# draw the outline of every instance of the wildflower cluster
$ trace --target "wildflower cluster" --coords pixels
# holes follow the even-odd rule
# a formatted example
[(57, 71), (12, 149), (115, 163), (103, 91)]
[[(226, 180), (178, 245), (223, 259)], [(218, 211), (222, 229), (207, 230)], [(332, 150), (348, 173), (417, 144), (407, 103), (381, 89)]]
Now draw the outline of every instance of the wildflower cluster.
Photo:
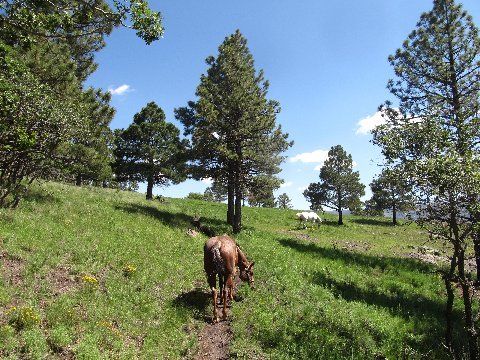
[(93, 287), (98, 287), (98, 281), (95, 277), (88, 275), (86, 275), (82, 277), (82, 280), (84, 283)]
[(130, 264), (123, 268), (123, 273), (125, 277), (129, 277), (133, 276), (137, 269), (136, 268), (136, 267)]
[(12, 306), (7, 312), (7, 317), (8, 315), (10, 325), (17, 330), (19, 330), (33, 326), (40, 322), (40, 317), (34, 312), (32, 308), (26, 306), (18, 307)]

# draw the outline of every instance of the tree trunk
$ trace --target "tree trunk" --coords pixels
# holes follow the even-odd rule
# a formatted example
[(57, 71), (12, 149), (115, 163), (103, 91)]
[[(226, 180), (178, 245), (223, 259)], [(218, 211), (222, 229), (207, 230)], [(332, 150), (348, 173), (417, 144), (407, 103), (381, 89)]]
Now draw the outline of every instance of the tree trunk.
[(393, 225), (397, 225), (397, 213), (396, 206), (395, 202), (393, 202), (392, 211), (392, 221)]
[(343, 216), (342, 209), (338, 209), (338, 217), (339, 215), (338, 221), (338, 225), (343, 225)]
[(241, 232), (241, 218), (242, 202), (242, 197), (237, 195), (235, 199), (235, 211), (234, 220), (233, 231), (236, 235), (237, 234)]
[(149, 175), (148, 177), (147, 184), (147, 188), (146, 199), (148, 200), (152, 200), (153, 198), (153, 184), (154, 186), (153, 176)]
[(447, 296), (447, 301), (445, 313), (446, 319), (445, 344), (451, 357), (458, 360), (458, 355), (455, 351), (453, 341), (453, 324), (454, 326), (453, 315), (454, 291), (452, 285), (453, 276), (457, 265), (457, 256), (456, 254), (452, 257), (451, 262), (450, 269), (448, 273), (443, 273), (443, 278), (445, 285)]
[(478, 335), (473, 316), (472, 309), (472, 303), (470, 295), (471, 285), (469, 281), (465, 276), (464, 263), (465, 258), (463, 249), (459, 250), (458, 263), (459, 279), (462, 290), (462, 294), (464, 306), (465, 326), (468, 338), (470, 359), (478, 359), (479, 352), (478, 345)]
[(343, 225), (343, 211), (342, 213), (343, 204), (341, 192), (337, 192), (338, 206), (338, 208), (337, 209), (339, 218), (338, 219), (338, 225)]
[[(478, 345), (478, 335), (472, 310), (472, 303), (471, 296), (472, 284), (465, 274), (465, 250), (463, 241), (459, 233), (459, 226), (456, 217), (457, 211), (451, 211), (450, 216), (451, 241), (454, 247), (454, 257), (456, 254), (458, 262), (457, 264), (458, 272), (458, 277), (457, 281), (460, 285), (462, 290), (462, 295), (464, 306), (464, 313), (465, 327), (469, 348), (470, 359), (478, 359), (479, 352)], [(455, 204), (454, 200), (450, 199), (452, 204), (451, 208), (454, 208)]]
[(239, 174), (237, 173), (235, 177), (235, 212), (234, 217), (233, 232), (236, 234), (240, 233), (241, 229), (241, 219), (242, 201), (243, 197), (242, 196), (241, 187), (239, 179)]
[(77, 174), (76, 179), (76, 186), (81, 186), (82, 184), (82, 176), (81, 174)]
[(227, 224), (231, 225), (233, 228), (234, 224), (235, 204), (235, 193), (234, 182), (231, 174), (229, 173), (228, 177), (227, 188)]

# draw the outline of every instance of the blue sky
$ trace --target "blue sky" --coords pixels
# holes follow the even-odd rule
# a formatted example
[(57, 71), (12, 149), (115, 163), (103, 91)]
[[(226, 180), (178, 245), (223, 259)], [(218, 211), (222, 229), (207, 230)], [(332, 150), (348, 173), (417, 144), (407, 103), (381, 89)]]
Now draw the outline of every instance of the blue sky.
[[(132, 30), (116, 29), (106, 40), (107, 46), (96, 55), (98, 69), (86, 83), (97, 88), (109, 89), (112, 93), (112, 104), (117, 110), (111, 128), (127, 128), (135, 115), (150, 101), (154, 101), (165, 111), (167, 118), (183, 131), (173, 114), (174, 108), (185, 106), (188, 100), (195, 100), (195, 90), (207, 68), (205, 57), (218, 54), (218, 45), (238, 28), (246, 38), (257, 70), (263, 69), (270, 86), (268, 98), (279, 101), (282, 109), (276, 121), (295, 143), (284, 155), (288, 157), (279, 176), (286, 182), (275, 194), (287, 193), (296, 209), (308, 209), (309, 205), (301, 193), (312, 182), (318, 181), (319, 169), (329, 149), (339, 143), (352, 156), (367, 193), (364, 199), (370, 198), (369, 183), (379, 171), (378, 165), (382, 160), (379, 150), (370, 143), (371, 135), (367, 132), (378, 119), (377, 107), (388, 99), (394, 100), (386, 89), (387, 81), (395, 75), (387, 59), (403, 42), (414, 28), (422, 12), (431, 10), (433, 0), (262, 0), (227, 1), (223, 0), (151, 0), (150, 7), (162, 13), (166, 30), (163, 38), (147, 47)], [(181, 184), (154, 189), (154, 193), (170, 197), (184, 197), (190, 192), (203, 192), (209, 184), (205, 182), (189, 180)], [(464, 7), (480, 27), (480, 0), (463, 0)]]

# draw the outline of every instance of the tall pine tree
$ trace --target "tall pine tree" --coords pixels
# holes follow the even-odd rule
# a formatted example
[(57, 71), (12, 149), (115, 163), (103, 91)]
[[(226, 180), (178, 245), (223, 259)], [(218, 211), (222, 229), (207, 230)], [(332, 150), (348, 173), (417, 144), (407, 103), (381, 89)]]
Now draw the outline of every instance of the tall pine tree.
[(276, 125), (276, 117), (280, 109), (278, 101), (267, 99), (269, 83), (264, 78), (263, 71), (256, 72), (253, 57), (247, 46), (247, 41), (238, 29), (234, 34), (227, 37), (219, 47), (219, 53), (217, 57), (210, 56), (205, 60), (209, 67), (206, 75), (202, 75), (196, 93), (198, 101), (189, 103), (189, 107), (176, 109), (176, 117), (185, 125), (185, 134), (191, 136), (194, 171), (195, 177), (209, 177), (226, 185), (228, 205), (227, 220), (237, 234), (241, 229), (241, 213), (242, 201), (249, 189), (254, 183), (254, 178), (261, 175), (273, 177), (281, 171), (279, 166), (284, 159), (280, 154), (291, 146), (292, 142), (287, 141), (288, 135), (283, 133), (281, 127)]

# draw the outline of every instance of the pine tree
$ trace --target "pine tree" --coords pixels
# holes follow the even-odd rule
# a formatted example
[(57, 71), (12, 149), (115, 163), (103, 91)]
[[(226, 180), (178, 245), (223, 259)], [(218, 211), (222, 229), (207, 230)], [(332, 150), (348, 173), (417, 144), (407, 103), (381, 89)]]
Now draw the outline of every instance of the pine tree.
[(260, 175), (252, 178), (248, 185), (246, 193), (247, 199), (250, 206), (262, 207), (266, 207), (273, 208), (275, 205), (275, 198), (273, 192), (280, 187), (281, 183), (278, 178), (266, 175)]
[(212, 199), (212, 201), (218, 202), (222, 202), (226, 200), (227, 198), (227, 190), (225, 185), (220, 182), (216, 181), (214, 181), (211, 186), (206, 189), (205, 192), (206, 197), (208, 197)]
[(153, 196), (153, 189), (154, 185), (166, 186), (172, 183), (178, 183), (186, 179), (186, 142), (179, 139), (180, 132), (173, 124), (165, 121), (165, 115), (162, 109), (153, 102), (149, 102), (139, 113), (134, 115), (133, 123), (126, 129), (117, 131), (116, 135), (114, 154), (116, 158), (115, 169), (119, 181), (125, 180), (147, 182), (146, 200), (151, 200)]
[(364, 195), (364, 185), (360, 183), (359, 173), (352, 171), (353, 164), (352, 156), (345, 151), (341, 145), (336, 145), (329, 150), (327, 159), (320, 170), (320, 182), (310, 184), (303, 194), (307, 200), (311, 203), (311, 209), (318, 209), (324, 206), (337, 211), (338, 215), (338, 224), (343, 225), (343, 209), (355, 208), (360, 201), (360, 197)]
[(278, 208), (286, 209), (290, 209), (292, 207), (291, 203), (291, 199), (289, 197), (286, 193), (282, 193), (284, 194), (279, 195), (277, 199), (276, 204)]
[(413, 209), (413, 200), (410, 192), (411, 189), (403, 178), (403, 175), (390, 169), (384, 169), (381, 174), (370, 183), (372, 194), (369, 204), (374, 204), (375, 208), (383, 213), (383, 210), (392, 210), (392, 221), (393, 225), (397, 225), (397, 211), (405, 211)]
[(198, 100), (190, 103), (187, 108), (176, 109), (176, 117), (185, 125), (185, 135), (191, 135), (192, 150), (194, 165), (194, 176), (199, 177), (208, 177), (227, 185), (227, 221), (237, 234), (241, 229), (241, 212), (242, 204), (253, 178), (262, 175), (274, 177), (280, 170), (279, 166), (284, 159), (280, 154), (293, 144), (287, 141), (288, 135), (283, 133), (281, 127), (276, 125), (276, 115), (281, 110), (277, 101), (267, 99), (268, 81), (264, 80), (263, 70), (256, 73), (253, 58), (247, 46), (247, 41), (238, 30), (233, 34), (228, 36), (220, 46), (218, 57), (209, 56), (206, 61), (209, 67), (206, 75), (202, 75), (196, 93)]

